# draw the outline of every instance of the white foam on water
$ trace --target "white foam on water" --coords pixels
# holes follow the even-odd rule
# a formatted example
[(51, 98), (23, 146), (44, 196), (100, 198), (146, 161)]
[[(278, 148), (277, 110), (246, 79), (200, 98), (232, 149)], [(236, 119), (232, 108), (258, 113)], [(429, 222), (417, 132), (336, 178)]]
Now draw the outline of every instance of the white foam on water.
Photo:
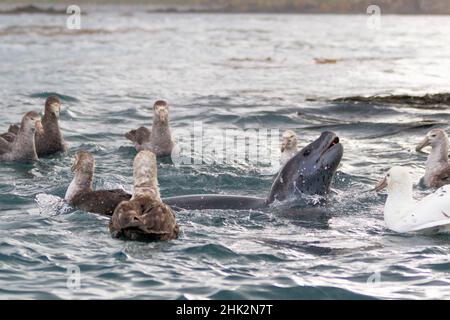
[(44, 194), (37, 194), (36, 197), (36, 202), (38, 206), (40, 214), (50, 216), (69, 213), (72, 209), (65, 201), (64, 199), (54, 195)]

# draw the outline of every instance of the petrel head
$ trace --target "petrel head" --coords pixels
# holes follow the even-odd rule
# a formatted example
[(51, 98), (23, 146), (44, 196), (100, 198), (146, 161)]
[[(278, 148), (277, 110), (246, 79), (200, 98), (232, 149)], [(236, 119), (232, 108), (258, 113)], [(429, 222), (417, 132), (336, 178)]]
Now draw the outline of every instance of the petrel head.
[(163, 124), (167, 124), (169, 119), (169, 106), (167, 102), (163, 100), (159, 100), (157, 101), (156, 101), (153, 108), (154, 108), (154, 115), (158, 121), (159, 122)]
[(50, 96), (46, 99), (45, 106), (45, 114), (54, 115), (57, 117), (59, 117), (60, 112), (61, 108), (61, 102), (58, 96)]
[(36, 131), (40, 133), (43, 133), (43, 129), (40, 115), (36, 112), (32, 111), (25, 114), (22, 120), (21, 127), (21, 128), (25, 129), (29, 128), (29, 130), (34, 131), (32, 132)]
[(79, 151), (75, 156), (74, 162), (71, 168), (72, 172), (78, 173), (83, 173), (87, 174), (92, 175), (94, 174), (95, 166), (95, 162), (94, 158), (92, 154), (86, 151)]
[(282, 141), (281, 152), (283, 152), (286, 150), (291, 150), (297, 148), (297, 137), (294, 131), (290, 130), (286, 130), (283, 134), (282, 137)]
[(449, 143), (447, 134), (443, 129), (439, 129), (437, 128), (438, 129), (433, 129), (429, 131), (425, 137), (421, 142), (416, 148), (416, 151), (420, 151), (424, 148), (428, 146), (430, 146), (435, 147), (440, 145), (447, 146), (447, 149)]

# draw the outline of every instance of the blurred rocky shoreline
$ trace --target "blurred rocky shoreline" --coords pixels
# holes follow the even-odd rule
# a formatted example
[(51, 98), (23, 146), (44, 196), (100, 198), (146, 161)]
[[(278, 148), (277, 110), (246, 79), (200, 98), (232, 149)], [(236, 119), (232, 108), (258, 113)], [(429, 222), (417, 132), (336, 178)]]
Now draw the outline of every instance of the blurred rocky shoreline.
[[(243, 0), (188, 0), (184, 1), (178, 0), (134, 0), (130, 1), (108, 0), (92, 1), (78, 0), (76, 4), (94, 6), (99, 5), (144, 6), (147, 12), (163, 13), (280, 13), (343, 14), (366, 14), (369, 5), (379, 5), (382, 14), (426, 14), (443, 15), (450, 14), (450, 0), (380, 0), (376, 1), (364, 0)], [(64, 5), (73, 4), (69, 1), (28, 1), (14, 2), (10, 0), (0, 0), (0, 14), (29, 14), (33, 13), (44, 14), (65, 14)]]

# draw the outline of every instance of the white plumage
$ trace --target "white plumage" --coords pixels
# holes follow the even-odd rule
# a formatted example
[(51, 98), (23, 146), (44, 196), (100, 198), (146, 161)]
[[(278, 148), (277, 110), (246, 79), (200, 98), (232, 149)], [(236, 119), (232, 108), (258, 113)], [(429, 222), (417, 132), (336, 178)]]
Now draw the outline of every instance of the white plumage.
[(395, 167), (390, 170), (385, 178), (376, 187), (377, 192), (387, 186), (388, 192), (388, 196), (384, 210), (384, 218), (387, 228), (400, 233), (414, 232), (429, 233), (445, 233), (450, 232), (450, 186), (445, 186), (439, 189), (434, 193), (418, 201), (413, 199), (413, 184), (410, 174), (406, 168), (400, 167)]

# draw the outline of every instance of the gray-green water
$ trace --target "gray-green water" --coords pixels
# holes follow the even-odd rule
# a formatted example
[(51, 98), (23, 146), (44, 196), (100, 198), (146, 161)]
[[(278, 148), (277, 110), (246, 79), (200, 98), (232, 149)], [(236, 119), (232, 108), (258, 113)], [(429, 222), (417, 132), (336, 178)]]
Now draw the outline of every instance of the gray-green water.
[[(384, 228), (382, 213), (385, 196), (367, 192), (381, 175), (393, 165), (409, 165), (417, 181), (423, 173), (425, 156), (414, 152), (414, 148), (428, 129), (417, 125), (422, 120), (435, 120), (446, 128), (450, 117), (448, 107), (420, 108), (403, 105), (336, 104), (328, 101), (337, 97), (394, 93), (421, 94), (450, 91), (450, 17), (383, 17), (380, 31), (366, 29), (366, 17), (358, 16), (152, 14), (126, 7), (91, 8), (82, 19), (82, 31), (66, 30), (64, 15), (0, 15), (0, 127), (5, 130), (28, 110), (42, 110), (44, 99), (51, 91), (63, 97), (61, 124), (71, 151), (30, 165), (0, 164), (0, 298), (268, 298), (450, 298), (450, 239), (444, 236), (436, 237), (398, 235)], [(196, 120), (219, 135), (227, 128), (294, 128), (304, 146), (325, 130), (333, 130), (341, 137), (345, 150), (328, 209), (331, 219), (317, 223), (281, 217), (274, 212), (220, 211), (186, 211), (176, 215), (183, 232), (179, 240), (155, 244), (118, 241), (110, 237), (106, 218), (66, 208), (54, 197), (63, 197), (71, 178), (70, 166), (76, 150), (85, 149), (95, 154), (97, 165), (95, 187), (100, 188), (122, 187), (131, 191), (133, 149), (123, 136), (126, 131), (151, 122), (151, 107), (154, 100), (163, 98), (171, 103), (171, 125), (176, 129), (190, 129)], [(158, 167), (162, 196), (196, 193), (228, 193), (264, 196), (270, 187), (272, 177), (265, 174), (265, 168), (244, 163), (186, 166), (178, 168), (164, 159)], [(72, 291), (68, 273), (74, 266), (81, 270), (81, 287)], [(336, 64), (315, 64), (314, 57), (339, 59)], [(422, 196), (430, 191), (417, 190), (415, 195)]]

